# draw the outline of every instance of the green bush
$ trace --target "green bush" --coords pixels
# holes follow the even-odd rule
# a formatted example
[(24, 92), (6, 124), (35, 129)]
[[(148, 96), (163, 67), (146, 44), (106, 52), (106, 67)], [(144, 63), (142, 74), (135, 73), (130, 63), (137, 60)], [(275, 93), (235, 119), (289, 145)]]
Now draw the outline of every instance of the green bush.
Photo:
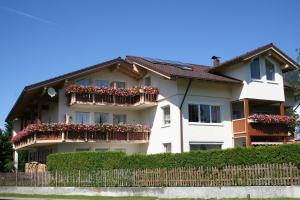
[(226, 165), (249, 165), (265, 163), (287, 163), (291, 162), (300, 166), (300, 144), (286, 144), (287, 145), (253, 147), (249, 148), (238, 148), (222, 150), (202, 151), (188, 152), (179, 154), (165, 154), (143, 155), (141, 154), (127, 155), (121, 152), (107, 152), (103, 153), (99, 152), (81, 152), (50, 154), (47, 163), (49, 171), (56, 170), (62, 171), (83, 170), (112, 169), (130, 169), (153, 168), (193, 167), (197, 167), (201, 166), (206, 167), (214, 167), (221, 168)]

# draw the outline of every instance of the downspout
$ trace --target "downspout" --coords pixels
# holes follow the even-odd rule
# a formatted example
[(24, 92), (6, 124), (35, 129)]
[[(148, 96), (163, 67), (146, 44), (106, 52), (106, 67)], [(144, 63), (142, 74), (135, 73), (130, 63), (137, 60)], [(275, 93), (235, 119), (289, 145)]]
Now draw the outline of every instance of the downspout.
[(185, 92), (181, 103), (180, 106), (180, 141), (181, 149), (181, 153), (183, 153), (183, 121), (182, 108), (187, 94), (189, 90), (191, 85), (192, 79), (189, 79), (189, 81)]

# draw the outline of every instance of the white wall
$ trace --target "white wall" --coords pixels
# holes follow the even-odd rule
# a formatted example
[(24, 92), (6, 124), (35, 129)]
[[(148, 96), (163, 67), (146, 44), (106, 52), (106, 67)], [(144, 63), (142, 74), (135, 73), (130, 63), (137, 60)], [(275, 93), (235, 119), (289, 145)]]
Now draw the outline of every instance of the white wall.
[[(183, 107), (183, 121), (184, 147), (184, 151), (189, 151), (190, 147), (189, 146), (190, 142), (197, 143), (221, 143), (223, 148), (229, 148), (233, 147), (232, 135), (231, 120), (230, 99), (231, 101), (231, 88), (229, 84), (209, 82), (199, 81), (193, 81), (191, 85), (190, 90), (187, 95)], [(221, 123), (218, 124), (206, 123), (189, 122), (188, 117), (188, 104), (198, 104), (215, 105), (219, 105), (221, 109)], [(179, 90), (183, 92), (186, 88), (186, 84), (187, 80), (179, 80), (178, 83)], [(180, 103), (184, 95), (180, 95)]]
[[(175, 80), (169, 80), (162, 77), (154, 73), (150, 72), (144, 77), (151, 76), (151, 86), (159, 88), (158, 105), (155, 107), (149, 108), (141, 111), (141, 115), (142, 123), (151, 127), (152, 127), (150, 136), (149, 145), (146, 150), (148, 154), (159, 153), (164, 152), (164, 143), (171, 143), (171, 150), (174, 154), (180, 152), (180, 129), (179, 124), (180, 114), (178, 106), (177, 85)], [(163, 112), (162, 108), (169, 105), (170, 107), (171, 122), (168, 126), (163, 124)], [(143, 84), (143, 80), (141, 80), (141, 84)]]
[(260, 68), (261, 80), (251, 80), (250, 62), (246, 63), (239, 64), (228, 68), (220, 72), (227, 76), (238, 79), (243, 81), (243, 86), (237, 86), (233, 88), (232, 97), (233, 100), (248, 98), (252, 99), (256, 99), (276, 101), (285, 101), (283, 82), (282, 71), (279, 65), (275, 62), (269, 58), (267, 59), (275, 65), (275, 81), (267, 81), (266, 76), (265, 57), (260, 56)]

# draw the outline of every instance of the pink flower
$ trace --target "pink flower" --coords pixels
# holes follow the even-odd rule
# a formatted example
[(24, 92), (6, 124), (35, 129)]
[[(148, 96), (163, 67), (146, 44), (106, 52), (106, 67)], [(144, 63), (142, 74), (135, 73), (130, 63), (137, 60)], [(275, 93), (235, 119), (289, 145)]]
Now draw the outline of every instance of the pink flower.
[(260, 123), (277, 124), (284, 124), (289, 125), (295, 123), (296, 123), (296, 118), (292, 116), (283, 116), (279, 115), (261, 114), (254, 114), (250, 116), (249, 115), (249, 119), (254, 121), (255, 122)]
[(12, 138), (12, 142), (15, 143), (20, 142), (21, 140), (33, 135), (33, 133), (41, 134), (45, 132), (52, 133), (66, 132), (85, 133), (91, 134), (94, 133), (98, 132), (103, 133), (121, 133), (144, 132), (150, 132), (150, 128), (142, 125), (137, 125), (127, 124), (122, 125), (102, 124), (76, 124), (54, 123), (39, 123), (37, 124), (30, 124), (27, 126), (13, 137)]

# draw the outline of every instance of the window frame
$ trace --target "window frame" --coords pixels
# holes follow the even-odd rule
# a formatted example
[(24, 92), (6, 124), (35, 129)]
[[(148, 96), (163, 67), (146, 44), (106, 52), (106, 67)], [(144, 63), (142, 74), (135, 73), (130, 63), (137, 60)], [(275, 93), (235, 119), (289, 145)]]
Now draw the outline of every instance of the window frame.
[[(268, 59), (265, 59), (265, 68), (266, 78), (267, 82), (276, 82), (276, 75), (275, 77), (276, 73), (275, 64)], [(268, 72), (267, 63), (270, 63), (272, 65), (273, 69), (273, 77), (274, 79), (273, 80), (269, 80), (268, 77)]]
[(127, 123), (127, 114), (118, 114), (114, 113), (113, 115), (113, 119), (111, 120), (113, 120), (113, 124), (116, 125), (122, 125), (122, 124), (118, 123), (115, 123), (115, 120), (114, 120), (116, 116), (122, 116), (120, 115), (125, 116), (124, 120), (125, 118), (125, 123), (123, 122), (123, 125), (125, 124), (128, 124)]
[[(144, 85), (147, 86), (151, 86), (152, 84), (151, 76), (148, 76), (144, 78)], [(148, 81), (148, 82), (147, 83), (147, 81)]]
[[(91, 122), (91, 118), (90, 114), (92, 114), (90, 112), (76, 111), (75, 112), (75, 124), (90, 124)], [(80, 114), (78, 113), (83, 113), (87, 114), (87, 123), (81, 123), (83, 122), (79, 123), (77, 121), (77, 114)]]
[(107, 148), (95, 148), (95, 150), (93, 151), (97, 152), (101, 152), (101, 153), (109, 151), (109, 149)]
[(205, 149), (191, 150), (191, 145), (220, 145), (220, 148), (221, 150), (224, 144), (225, 143), (217, 141), (215, 142), (208, 142), (210, 141), (205, 142), (201, 142), (191, 141), (193, 142), (189, 142), (189, 149), (190, 153), (192, 151), (201, 151), (199, 150), (203, 151), (218, 150), (220, 149)]
[[(223, 126), (223, 120), (222, 116), (223, 108), (223, 104), (217, 103), (199, 102), (188, 102), (187, 104), (189, 108), (189, 104), (190, 105), (197, 105), (198, 107), (198, 122), (191, 122), (188, 117), (188, 123), (191, 125), (210, 125)], [(208, 105), (209, 107), (210, 118), (209, 123), (203, 122), (201, 120), (201, 110), (200, 106), (203, 105)], [(220, 122), (212, 122), (212, 106), (218, 106), (220, 110)], [(188, 116), (190, 115), (189, 113), (189, 109), (187, 111)]]
[[(200, 122), (199, 116), (201, 115), (199, 115), (200, 109), (199, 108), (199, 104), (195, 104), (191, 103), (189, 104), (188, 105), (188, 121), (192, 123), (196, 123)], [(190, 111), (190, 106), (196, 106), (197, 115), (194, 116), (197, 118), (197, 121), (190, 121), (190, 116), (191, 118)]]
[[(88, 78), (83, 78), (81, 79), (75, 80), (75, 85), (78, 86), (88, 86), (92, 83), (90, 83), (90, 79)], [(87, 84), (85, 85), (80, 85), (77, 83), (81, 81), (87, 81)]]
[(99, 116), (104, 115), (106, 115), (107, 119), (107, 121), (102, 123), (104, 124), (105, 123), (109, 123), (109, 113), (105, 112), (94, 112), (94, 119), (93, 121), (95, 124), (99, 124), (101, 122), (96, 122), (96, 115), (99, 114)]
[[(162, 125), (165, 126), (170, 126), (172, 121), (171, 118), (171, 106), (170, 105), (166, 105), (161, 107), (162, 111)], [(169, 123), (166, 123), (165, 116), (165, 109), (168, 108), (169, 108)]]
[[(109, 87), (109, 81), (105, 79), (95, 79), (94, 83), (96, 87), (105, 87)], [(105, 86), (98, 86), (97, 83), (98, 82), (105, 82), (108, 84)]]
[[(260, 62), (261, 64), (261, 59), (258, 57), (257, 57), (253, 59), (252, 59), (250, 63), (250, 76), (251, 80), (256, 81), (261, 81), (262, 78), (261, 73), (261, 66)], [(259, 74), (259, 78), (253, 77), (252, 76), (252, 63), (257, 59), (258, 59), (258, 64)]]
[(88, 152), (92, 150), (88, 147), (86, 148), (81, 147), (83, 148), (80, 148), (76, 147), (75, 150), (75, 152)]
[(172, 153), (172, 143), (170, 142), (165, 142), (167, 143), (163, 143), (164, 153)]
[[(123, 89), (127, 88), (127, 84), (126, 81), (113, 81), (110, 83), (110, 87), (112, 87), (118, 89), (118, 88)], [(120, 87), (117, 87), (118, 83), (124, 83), (124, 88)]]

